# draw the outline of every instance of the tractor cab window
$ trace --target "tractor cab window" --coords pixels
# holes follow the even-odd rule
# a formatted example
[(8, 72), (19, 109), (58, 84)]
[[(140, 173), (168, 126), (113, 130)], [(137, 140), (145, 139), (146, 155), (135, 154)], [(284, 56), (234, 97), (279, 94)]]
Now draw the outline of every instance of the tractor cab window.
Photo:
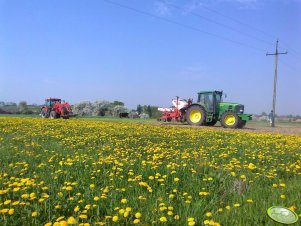
[(198, 102), (200, 102), (205, 107), (207, 111), (213, 112), (214, 110), (214, 100), (213, 93), (200, 93), (198, 98)]
[(52, 104), (61, 103), (61, 100), (52, 100)]
[(218, 103), (222, 102), (222, 94), (216, 93), (215, 97), (216, 95), (216, 103)]
[(45, 101), (45, 105), (49, 107), (50, 107), (54, 104), (57, 103), (61, 103), (61, 100), (58, 100), (48, 99)]
[(51, 105), (51, 101), (50, 100), (46, 100), (45, 103), (46, 106), (50, 106)]

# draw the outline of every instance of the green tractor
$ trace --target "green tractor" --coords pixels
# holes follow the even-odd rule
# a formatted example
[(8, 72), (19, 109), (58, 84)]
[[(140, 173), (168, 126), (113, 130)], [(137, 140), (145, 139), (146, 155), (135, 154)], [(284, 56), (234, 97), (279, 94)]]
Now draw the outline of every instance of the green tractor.
[(252, 119), (252, 114), (244, 114), (244, 105), (239, 104), (235, 103), (226, 102), (222, 102), (222, 98), (223, 92), (221, 91), (206, 91), (198, 93), (198, 98), (197, 102), (190, 105), (188, 107), (185, 114), (186, 121), (191, 125), (197, 125), (214, 126), (218, 120), (221, 124), (224, 128), (243, 128), (246, 124), (246, 122)]

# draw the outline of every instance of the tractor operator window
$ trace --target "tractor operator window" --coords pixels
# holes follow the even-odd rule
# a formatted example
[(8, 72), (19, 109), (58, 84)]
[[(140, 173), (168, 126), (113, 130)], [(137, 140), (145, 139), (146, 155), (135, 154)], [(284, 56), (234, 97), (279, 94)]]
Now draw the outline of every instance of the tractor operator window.
[(50, 106), (50, 100), (46, 100), (45, 103), (46, 106)]
[(212, 94), (208, 94), (204, 96), (204, 103), (208, 110), (211, 112), (213, 111), (213, 96)]
[(219, 103), (222, 101), (222, 96), (220, 94), (216, 94), (216, 102)]

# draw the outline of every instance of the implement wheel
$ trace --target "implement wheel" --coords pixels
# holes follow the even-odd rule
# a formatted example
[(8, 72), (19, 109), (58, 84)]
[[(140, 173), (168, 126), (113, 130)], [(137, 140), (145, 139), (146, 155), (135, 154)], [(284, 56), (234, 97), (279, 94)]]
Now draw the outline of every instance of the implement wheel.
[(226, 112), (222, 115), (221, 120), (221, 125), (225, 128), (238, 128), (240, 120), (240, 119), (236, 113), (234, 112)]
[(206, 112), (204, 108), (201, 106), (196, 105), (189, 107), (186, 113), (186, 121), (191, 125), (199, 125), (197, 126), (203, 125), (206, 119)]

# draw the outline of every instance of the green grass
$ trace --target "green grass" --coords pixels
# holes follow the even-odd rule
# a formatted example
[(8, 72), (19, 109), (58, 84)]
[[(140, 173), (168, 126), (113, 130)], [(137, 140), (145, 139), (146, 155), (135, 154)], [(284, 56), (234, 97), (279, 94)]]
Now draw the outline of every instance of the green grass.
[[(301, 136), (296, 136), (247, 133), (243, 130), (214, 130), (205, 128), (198, 130), (189, 127), (157, 126), (147, 123), (136, 123), (140, 120), (104, 118), (77, 118), (66, 120), (54, 120), (31, 118), (0, 117), (0, 157), (1, 161), (0, 182), (0, 225), (44, 225), (49, 222), (63, 221), (73, 216), (78, 223), (89, 223), (93, 225), (101, 222), (107, 225), (133, 225), (136, 212), (141, 213), (141, 225), (187, 225), (191, 217), (197, 225), (203, 225), (211, 220), (211, 225), (264, 225), (271, 226), (276, 224), (267, 216), (266, 211), (270, 206), (277, 205), (295, 208), (297, 213), (301, 215), (301, 170), (300, 166), (301, 148)], [(118, 220), (114, 223), (112, 216), (118, 216)], [(123, 214), (128, 211), (128, 216)]]

